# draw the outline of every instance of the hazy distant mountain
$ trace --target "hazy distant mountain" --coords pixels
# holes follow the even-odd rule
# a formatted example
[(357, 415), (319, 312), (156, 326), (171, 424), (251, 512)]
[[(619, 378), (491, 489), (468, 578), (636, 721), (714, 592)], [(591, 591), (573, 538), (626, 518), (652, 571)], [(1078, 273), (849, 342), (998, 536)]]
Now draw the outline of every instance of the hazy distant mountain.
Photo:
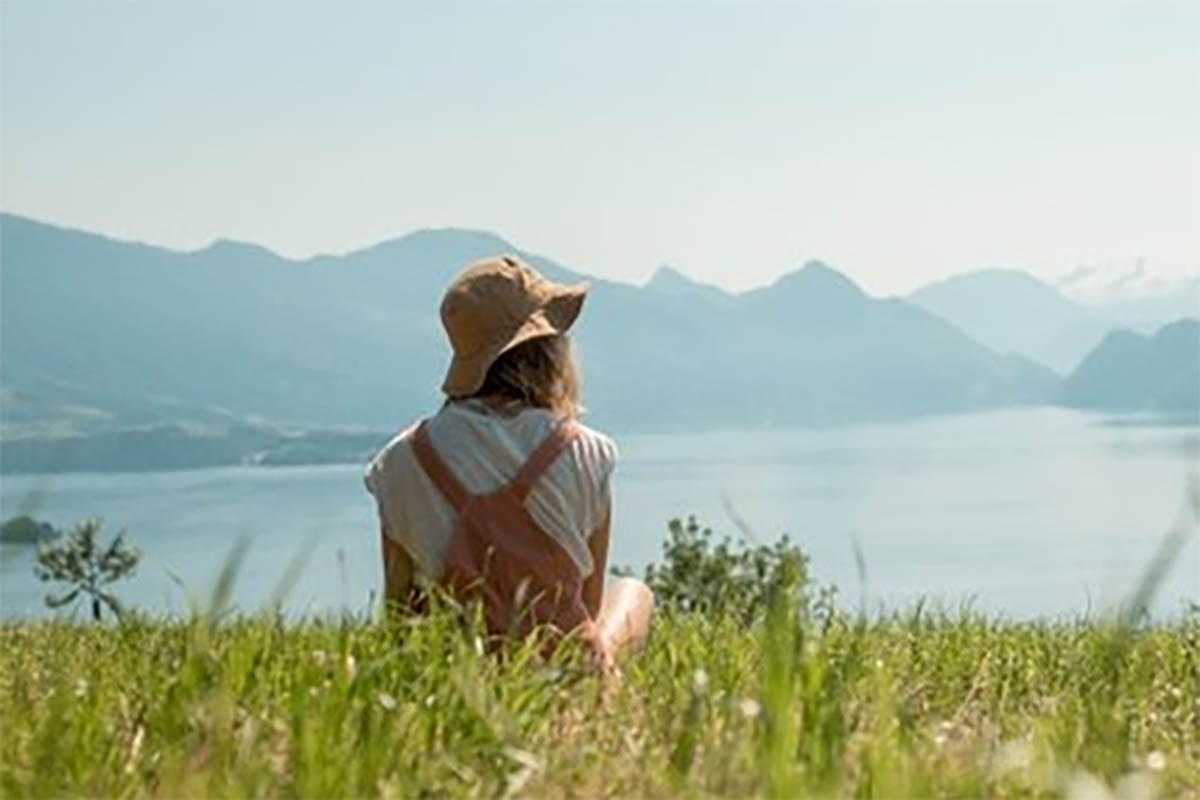
[(702, 304), (685, 295), (666, 295), (617, 284), (597, 284), (592, 309), (584, 315), (580, 329), (591, 406), (602, 416), (610, 415), (617, 424), (643, 423), (661, 427), (741, 427), (774, 424), (828, 424), (855, 420), (888, 418), (1023, 402), (1037, 402), (1053, 396), (1056, 379), (1046, 370), (1027, 362), (1010, 362), (991, 353), (948, 324), (904, 302), (870, 299), (843, 275), (813, 261), (767, 288), (732, 296), (726, 303)]
[(1051, 367), (1062, 374), (1068, 374), (1115, 325), (1103, 315), (1074, 303), (1057, 290), (1021, 270), (989, 269), (970, 272), (929, 285), (911, 295), (911, 301), (947, 320), (993, 350), (1020, 354)]
[(154, 422), (201, 415), (252, 416), (303, 423), (385, 425), (406, 410), (435, 402), (437, 382), (430, 377), (442, 368), (445, 351), (435, 312), (443, 285), (463, 262), (512, 247), (495, 236), (463, 231), (426, 231), (360, 251), (347, 258), (321, 257), (296, 263), (254, 246), (221, 241), (199, 252), (183, 253), (117, 241), (4, 215), (0, 220), (0, 312), (0, 373), (9, 402), (3, 403), (4, 422), (29, 416), (28, 404), (82, 405), (116, 415), (117, 421)]
[(1066, 381), (1063, 393), (1064, 402), (1074, 407), (1131, 410), (1187, 410), (1200, 415), (1200, 320), (1184, 319), (1163, 327), (1152, 338), (1127, 330), (1114, 331), (1089, 355)]
[(647, 290), (658, 293), (691, 298), (701, 302), (722, 303), (730, 301), (733, 296), (718, 287), (694, 281), (683, 273), (668, 265), (661, 265), (653, 274), (645, 286)]
[[(447, 351), (435, 311), (445, 284), (463, 264), (480, 256), (517, 249), (492, 234), (460, 230), (422, 231), (351, 254), (292, 261), (251, 245), (223, 242), (190, 254), (123, 242), (2, 214), (0, 221), (0, 408), (7, 436), (45, 430), (97, 432), (134, 425), (264, 419), (297, 426), (392, 428), (436, 407)], [(591, 420), (620, 429), (674, 429), (785, 424), (816, 425), (1047, 401), (1060, 391), (1057, 377), (1026, 359), (997, 356), (946, 322), (902, 301), (870, 299), (839, 272), (812, 262), (767, 288), (735, 296), (691, 282), (679, 273), (662, 271), (645, 288), (596, 279), (578, 330)], [(543, 257), (526, 256), (557, 281), (582, 277)]]

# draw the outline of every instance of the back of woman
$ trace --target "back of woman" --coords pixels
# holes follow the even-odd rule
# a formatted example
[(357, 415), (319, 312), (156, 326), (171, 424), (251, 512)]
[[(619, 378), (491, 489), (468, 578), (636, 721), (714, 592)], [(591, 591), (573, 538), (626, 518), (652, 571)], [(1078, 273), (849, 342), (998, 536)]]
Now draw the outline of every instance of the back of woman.
[[(472, 523), (486, 525), (489, 518), (512, 516), (505, 509), (520, 503), (536, 527), (506, 519), (513, 536), (492, 535), (501, 549), (509, 537), (519, 544), (548, 537), (536, 558), (526, 559), (534, 566), (562, 559), (580, 576), (592, 575), (595, 566), (592, 545), (606, 522), (610, 500), (610, 479), (616, 460), (616, 447), (609, 438), (576, 423), (576, 432), (519, 498), (505, 493), (542, 444), (554, 437), (564, 419), (545, 409), (515, 406), (507, 412), (490, 408), (476, 399), (448, 404), (421, 426), (414, 426), (392, 440), (368, 467), (366, 482), (378, 501), (383, 529), (403, 534), (401, 544), (412, 558), (414, 584), (422, 588), (439, 582), (449, 566), (462, 572), (462, 553), (450, 551), (465, 517), (483, 515)], [(445, 490), (439, 487), (439, 471), (462, 488)], [(420, 440), (440, 463), (431, 467), (428, 455), (421, 459)], [(569, 582), (573, 575), (560, 572), (562, 582)], [(500, 504), (486, 500), (500, 495)]]
[(638, 582), (620, 578), (604, 593), (611, 522), (611, 478), (618, 454), (610, 438), (580, 423), (579, 375), (567, 332), (581, 310), (587, 287), (553, 285), (515, 257), (500, 257), (474, 263), (453, 282), (442, 303), (441, 314), (454, 354), (443, 388), (447, 401), (436, 414), (399, 434), (370, 462), (364, 480), (377, 501), (383, 539), (386, 596), (400, 603), (413, 592), (436, 584), (481, 601), (492, 631), (525, 633), (534, 625), (552, 625), (564, 632), (579, 628), (606, 661), (623, 643), (643, 637), (653, 605), (649, 590)]

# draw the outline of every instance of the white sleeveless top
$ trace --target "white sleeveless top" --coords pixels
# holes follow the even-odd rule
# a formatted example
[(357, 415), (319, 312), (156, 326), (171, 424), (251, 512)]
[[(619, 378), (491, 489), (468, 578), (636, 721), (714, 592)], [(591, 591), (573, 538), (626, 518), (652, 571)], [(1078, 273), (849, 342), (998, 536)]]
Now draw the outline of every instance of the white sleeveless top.
[[(434, 449), (468, 492), (486, 494), (510, 482), (539, 444), (554, 430), (559, 420), (550, 410), (528, 407), (511, 416), (491, 412), (476, 400), (448, 404), (429, 420), (427, 430)], [(411, 446), (415, 425), (393, 438), (369, 463), (363, 476), (368, 490), (377, 500), (380, 518), (389, 536), (412, 556), (416, 581), (426, 585), (436, 581), (443, 571), (444, 556), (458, 516), (421, 467)], [(580, 424), (578, 435), (534, 485), (526, 501), (529, 512), (540, 527), (563, 547), (585, 577), (594, 570), (587, 539), (604, 521), (611, 503), (610, 480), (617, 458), (617, 448), (611, 438)]]

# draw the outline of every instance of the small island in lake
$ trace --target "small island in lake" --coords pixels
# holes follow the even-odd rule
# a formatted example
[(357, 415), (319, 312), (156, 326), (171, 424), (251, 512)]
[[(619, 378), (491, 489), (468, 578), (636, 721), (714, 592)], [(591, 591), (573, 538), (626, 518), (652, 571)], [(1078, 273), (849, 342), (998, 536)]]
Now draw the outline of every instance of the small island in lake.
[(0, 528), (0, 543), (34, 545), (42, 541), (48, 541), (58, 537), (61, 533), (47, 522), (39, 522), (27, 515), (20, 515), (6, 520)]

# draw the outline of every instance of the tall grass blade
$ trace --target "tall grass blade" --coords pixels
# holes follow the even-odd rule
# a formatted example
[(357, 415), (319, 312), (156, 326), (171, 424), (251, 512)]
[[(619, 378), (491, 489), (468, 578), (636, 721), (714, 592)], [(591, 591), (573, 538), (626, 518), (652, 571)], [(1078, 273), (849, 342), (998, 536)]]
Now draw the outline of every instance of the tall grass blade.
[(312, 534), (304, 541), (289, 562), (283, 574), (266, 601), (265, 608), (273, 612), (278, 613), (308, 564), (315, 549), (317, 534)]
[(206, 620), (209, 625), (215, 625), (228, 611), (232, 604), (233, 588), (251, 542), (248, 536), (240, 535), (223, 563), (212, 591), (206, 614)]
[(1164, 536), (1132, 594), (1120, 607), (1117, 621), (1118, 627), (1124, 629), (1136, 625), (1148, 616), (1154, 597), (1189, 538), (1200, 531), (1200, 475), (1193, 474), (1189, 477), (1182, 506), (1174, 523)]

